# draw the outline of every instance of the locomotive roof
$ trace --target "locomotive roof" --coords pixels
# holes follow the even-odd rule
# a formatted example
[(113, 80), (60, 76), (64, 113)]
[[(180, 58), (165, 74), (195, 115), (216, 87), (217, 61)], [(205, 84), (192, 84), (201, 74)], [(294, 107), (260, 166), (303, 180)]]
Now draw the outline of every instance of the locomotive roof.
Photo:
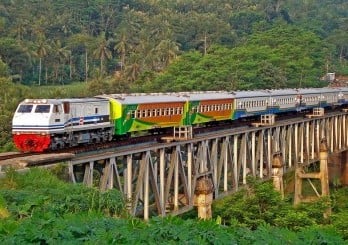
[(107, 99), (93, 98), (66, 98), (64, 99), (26, 99), (20, 103), (23, 104), (59, 104), (65, 102), (74, 103), (78, 103), (95, 102), (108, 101)]

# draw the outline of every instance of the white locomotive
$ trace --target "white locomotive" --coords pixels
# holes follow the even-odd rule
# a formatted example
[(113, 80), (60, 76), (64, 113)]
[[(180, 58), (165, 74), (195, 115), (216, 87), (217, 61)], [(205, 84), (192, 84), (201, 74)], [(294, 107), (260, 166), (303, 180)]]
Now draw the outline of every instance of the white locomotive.
[(85, 99), (26, 99), (19, 105), (13, 118), (12, 127), (13, 138), (17, 147), (23, 151), (42, 151), (48, 148), (57, 149), (84, 143), (106, 141), (112, 138), (112, 125), (109, 118), (109, 101), (105, 99), (93, 98), (87, 98)]

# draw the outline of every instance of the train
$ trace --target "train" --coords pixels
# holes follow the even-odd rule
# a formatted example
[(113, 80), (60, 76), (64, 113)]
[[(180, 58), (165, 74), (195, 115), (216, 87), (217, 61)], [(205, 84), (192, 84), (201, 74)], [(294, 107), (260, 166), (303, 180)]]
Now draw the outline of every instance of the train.
[(193, 92), (159, 93), (105, 94), (89, 98), (43, 99), (26, 99), (19, 104), (14, 114), (12, 122), (12, 133), (15, 146), (22, 152), (41, 152), (71, 147), (83, 144), (92, 144), (117, 140), (126, 137), (134, 137), (140, 133), (156, 133), (182, 126), (195, 127), (203, 127), (208, 124), (252, 118), (265, 114), (297, 113), (309, 110), (313, 108), (341, 107), (348, 104), (348, 88), (344, 87), (332, 88), (277, 89), (271, 90), (239, 91), (215, 91)]

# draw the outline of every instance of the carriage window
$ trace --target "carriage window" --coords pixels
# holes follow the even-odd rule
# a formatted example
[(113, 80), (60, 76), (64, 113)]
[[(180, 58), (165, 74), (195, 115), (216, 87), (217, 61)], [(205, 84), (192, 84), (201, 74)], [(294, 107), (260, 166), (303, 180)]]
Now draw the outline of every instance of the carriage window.
[(132, 110), (133, 111), (130, 111), (131, 118), (136, 118), (136, 111)]
[(22, 113), (30, 113), (32, 111), (33, 105), (20, 105), (20, 107), (19, 107), (17, 112)]
[(37, 105), (35, 109), (35, 113), (49, 113), (50, 111), (50, 105)]
[(98, 108), (95, 108), (95, 114), (98, 114)]

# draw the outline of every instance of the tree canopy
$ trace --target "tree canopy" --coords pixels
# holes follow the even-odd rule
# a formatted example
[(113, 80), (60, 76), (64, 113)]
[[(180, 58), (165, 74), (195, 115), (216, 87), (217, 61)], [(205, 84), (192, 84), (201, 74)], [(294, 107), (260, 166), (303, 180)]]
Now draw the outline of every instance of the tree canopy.
[[(0, 57), (8, 67), (9, 73), (22, 83), (31, 85), (36, 84), (64, 84), (76, 81), (88, 81), (96, 78), (117, 77), (122, 83), (129, 84), (134, 83), (133, 90), (150, 81), (157, 74), (168, 73), (167, 68), (182, 54), (189, 52), (199, 52), (205, 56), (200, 58), (199, 62), (219, 64), (227, 59), (225, 55), (217, 57), (217, 49), (224, 49), (235, 58), (242, 56), (241, 65), (237, 59), (228, 80), (241, 84), (241, 88), (250, 86), (248, 81), (256, 76), (262, 79), (253, 83), (259, 87), (266, 82), (281, 81), (280, 86), (315, 85), (319, 76), (327, 69), (331, 72), (347, 72), (348, 43), (346, 34), (348, 29), (347, 15), (348, 2), (340, 0), (308, 1), (298, 0), (289, 2), (281, 0), (222, 0), (218, 2), (185, 0), (180, 1), (112, 0), (85, 1), (41, 0), (13, 0), (0, 2)], [(222, 78), (218, 76), (215, 83), (219, 89)], [(200, 78), (213, 79), (207, 74), (199, 74)], [(251, 74), (248, 65), (257, 66)], [(207, 61), (211, 57), (206, 55), (214, 55), (214, 61)], [(206, 80), (201, 83), (211, 83)], [(260, 63), (261, 56), (264, 62)], [(260, 51), (260, 56), (255, 55)]]

